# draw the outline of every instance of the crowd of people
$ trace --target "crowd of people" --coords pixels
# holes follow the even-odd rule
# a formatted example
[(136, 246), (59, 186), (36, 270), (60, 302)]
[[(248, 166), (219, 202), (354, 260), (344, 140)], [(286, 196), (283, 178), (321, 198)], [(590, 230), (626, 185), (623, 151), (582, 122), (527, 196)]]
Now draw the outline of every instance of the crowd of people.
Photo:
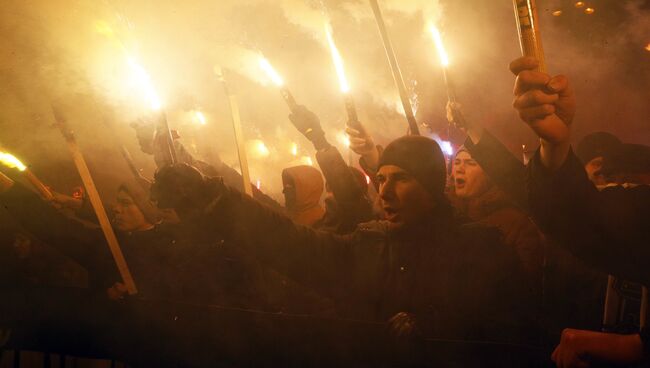
[[(308, 165), (285, 168), (281, 174), (285, 204), (281, 205), (255, 187), (251, 196), (244, 194), (241, 174), (221, 162), (205, 162), (193, 157), (178, 139), (170, 143), (168, 132), (157, 131), (155, 120), (132, 124), (143, 153), (151, 154), (158, 168), (152, 181), (142, 177), (117, 187), (112, 223), (138, 291), (130, 296), (87, 199), (56, 193), (49, 203), (21, 184), (8, 169), (0, 173), (0, 203), (20, 227), (4, 233), (0, 284), (4, 295), (0, 315), (0, 347), (121, 360), (132, 366), (341, 365), (368, 366), (556, 366), (560, 367), (637, 366), (647, 362), (650, 344), (646, 321), (647, 297), (650, 227), (645, 213), (650, 206), (650, 147), (625, 143), (602, 131), (585, 137), (574, 151), (571, 146), (571, 125), (576, 108), (575, 96), (566, 77), (537, 72), (537, 60), (523, 56), (509, 65), (516, 78), (513, 104), (523, 122), (539, 136), (540, 146), (526, 166), (477, 122), (461, 119), (462, 105), (449, 103), (449, 121), (468, 136), (449, 163), (435, 140), (419, 135), (400, 136), (384, 147), (375, 144), (370, 130), (356, 122), (346, 128), (352, 150), (359, 155), (359, 169), (349, 166), (335, 147), (330, 144), (317, 116), (302, 105), (294, 108), (288, 120), (313, 144), (319, 169)], [(66, 264), (63, 272), (53, 270), (50, 264)], [(615, 302), (614, 318), (606, 317)]]

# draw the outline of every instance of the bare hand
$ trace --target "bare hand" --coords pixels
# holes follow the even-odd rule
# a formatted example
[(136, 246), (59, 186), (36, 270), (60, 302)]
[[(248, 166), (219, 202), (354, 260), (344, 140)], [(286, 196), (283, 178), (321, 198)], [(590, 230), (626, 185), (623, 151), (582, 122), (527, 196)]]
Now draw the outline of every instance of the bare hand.
[(538, 64), (536, 59), (528, 57), (522, 57), (511, 62), (510, 69), (517, 77), (515, 83), (514, 92), (515, 98), (512, 104), (518, 112), (521, 119), (529, 125), (542, 140), (555, 145), (563, 144), (569, 141), (569, 126), (573, 120), (576, 108), (575, 97), (566, 77), (562, 75), (552, 77), (548, 74), (536, 71)]
[(379, 160), (379, 153), (373, 139), (363, 126), (359, 123), (355, 123), (356, 127), (347, 126), (345, 131), (349, 138), (350, 144), (350, 149), (354, 152), (363, 157), (368, 168), (376, 170)]
[(51, 203), (55, 208), (60, 209), (69, 209), (78, 210), (82, 207), (83, 203), (81, 199), (70, 196), (65, 195), (57, 192), (52, 191), (53, 199), (52, 197)]
[(404, 312), (399, 312), (391, 318), (388, 322), (390, 332), (397, 338), (408, 338), (414, 336), (416, 329), (416, 322), (415, 318), (412, 314)]
[(107, 294), (110, 300), (119, 300), (124, 299), (124, 298), (128, 293), (128, 291), (126, 287), (123, 283), (118, 282), (108, 289), (107, 290)]
[(552, 354), (551, 358), (559, 368), (582, 367), (589, 367), (593, 361), (599, 362), (612, 363), (618, 365), (627, 365), (635, 363), (639, 361), (643, 358), (643, 348), (639, 335), (623, 335), (571, 329), (565, 329), (562, 333), (560, 344), (556, 348)]

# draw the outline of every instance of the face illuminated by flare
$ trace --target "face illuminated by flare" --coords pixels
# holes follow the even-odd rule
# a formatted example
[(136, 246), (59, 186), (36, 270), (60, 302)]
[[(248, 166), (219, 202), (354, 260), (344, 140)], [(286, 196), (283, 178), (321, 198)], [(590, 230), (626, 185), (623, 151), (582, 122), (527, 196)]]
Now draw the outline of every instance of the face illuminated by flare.
[(486, 192), (491, 187), (491, 183), (488, 177), (483, 170), (467, 151), (462, 151), (457, 154), (453, 164), (453, 174), (455, 186), (455, 193), (460, 198), (474, 198)]
[(423, 219), (427, 219), (432, 212), (435, 206), (435, 202), (432, 196), (411, 174), (397, 166), (393, 165), (384, 165), (378, 171), (377, 178), (379, 185), (379, 197), (381, 207), (384, 213), (384, 218), (390, 223), (390, 230), (394, 231), (405, 230), (423, 222)]
[(113, 206), (114, 222), (116, 228), (121, 231), (126, 232), (142, 231), (150, 229), (153, 225), (147, 221), (143, 213), (128, 193), (124, 191), (119, 191), (117, 197), (116, 204)]

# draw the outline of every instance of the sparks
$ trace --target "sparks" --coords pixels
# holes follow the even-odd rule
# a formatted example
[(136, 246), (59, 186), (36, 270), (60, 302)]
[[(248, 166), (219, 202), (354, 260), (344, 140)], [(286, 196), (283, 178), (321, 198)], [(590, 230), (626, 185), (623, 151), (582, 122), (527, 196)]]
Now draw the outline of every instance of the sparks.
[(350, 87), (347, 80), (345, 73), (343, 60), (334, 42), (332, 35), (331, 27), (326, 23), (325, 29), (329, 46), (339, 81), (341, 92), (346, 93), (350, 92)]
[(20, 171), (25, 171), (27, 168), (23, 163), (14, 156), (8, 153), (4, 152), (0, 152), (0, 163), (1, 163), (10, 168), (15, 168), (19, 170)]
[(449, 60), (448, 55), (444, 47), (444, 43), (443, 43), (441, 34), (436, 26), (430, 23), (429, 29), (437, 49), (440, 60), (441, 65), (445, 68), (449, 66)]
[(271, 80), (277, 87), (281, 87), (285, 84), (282, 78), (277, 72), (266, 58), (262, 57), (260, 57), (259, 63), (260, 67), (264, 70), (267, 75)]

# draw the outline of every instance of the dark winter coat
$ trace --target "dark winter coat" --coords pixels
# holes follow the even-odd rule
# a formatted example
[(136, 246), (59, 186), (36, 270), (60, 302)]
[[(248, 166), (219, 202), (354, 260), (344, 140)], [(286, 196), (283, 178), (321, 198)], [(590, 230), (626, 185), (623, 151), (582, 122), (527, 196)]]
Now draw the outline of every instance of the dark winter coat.
[(498, 228), (503, 235), (503, 239), (505, 244), (515, 249), (525, 269), (529, 274), (540, 277), (543, 265), (544, 251), (543, 237), (528, 215), (520, 209), (497, 187), (493, 185), (491, 189), (476, 198), (466, 199), (455, 198), (454, 204), (461, 214), (471, 221)]
[(563, 166), (555, 172), (550, 172), (541, 164), (538, 151), (528, 166), (529, 198), (531, 210), (541, 228), (577, 257), (600, 269), (620, 277), (650, 285), (650, 218), (647, 213), (650, 206), (650, 186), (642, 185), (633, 187), (613, 186), (599, 191), (588, 178), (583, 166), (573, 152), (570, 152)]
[(249, 198), (214, 181), (220, 196), (208, 206), (203, 220), (204, 224), (243, 244), (249, 244), (260, 258), (298, 280), (339, 301), (342, 315), (366, 320), (385, 321), (400, 311), (415, 315), (421, 335), (430, 338), (524, 342), (531, 333), (531, 298), (524, 282), (523, 272), (514, 251), (501, 243), (498, 231), (477, 225), (458, 226), (452, 223), (450, 213), (444, 210), (427, 229), (409, 236), (395, 236), (388, 232), (386, 222), (376, 221), (360, 225), (354, 233), (344, 236), (315, 231), (306, 227), (296, 225), (286, 217), (273, 213)]
[[(240, 248), (219, 239), (206, 240), (199, 231), (177, 227), (157, 227), (150, 230), (129, 233), (117, 232), (118, 241), (138, 290), (138, 296), (153, 299), (171, 299), (242, 307), (261, 306), (264, 298), (259, 289), (258, 270), (253, 261), (243, 255)], [(16, 184), (12, 189), (0, 196), (0, 201), (12, 216), (36, 237), (72, 258), (88, 270), (91, 288), (95, 288), (102, 292), (121, 279), (101, 229), (88, 228), (76, 221), (65, 217), (20, 184)]]
[(313, 227), (317, 229), (342, 234), (350, 233), (355, 230), (358, 224), (369, 221), (373, 218), (372, 206), (357, 178), (352, 174), (351, 169), (345, 162), (339, 151), (335, 147), (331, 146), (316, 153), (316, 158), (324, 176), (328, 187), (332, 194), (332, 199), (326, 199), (326, 211), (323, 217)]

